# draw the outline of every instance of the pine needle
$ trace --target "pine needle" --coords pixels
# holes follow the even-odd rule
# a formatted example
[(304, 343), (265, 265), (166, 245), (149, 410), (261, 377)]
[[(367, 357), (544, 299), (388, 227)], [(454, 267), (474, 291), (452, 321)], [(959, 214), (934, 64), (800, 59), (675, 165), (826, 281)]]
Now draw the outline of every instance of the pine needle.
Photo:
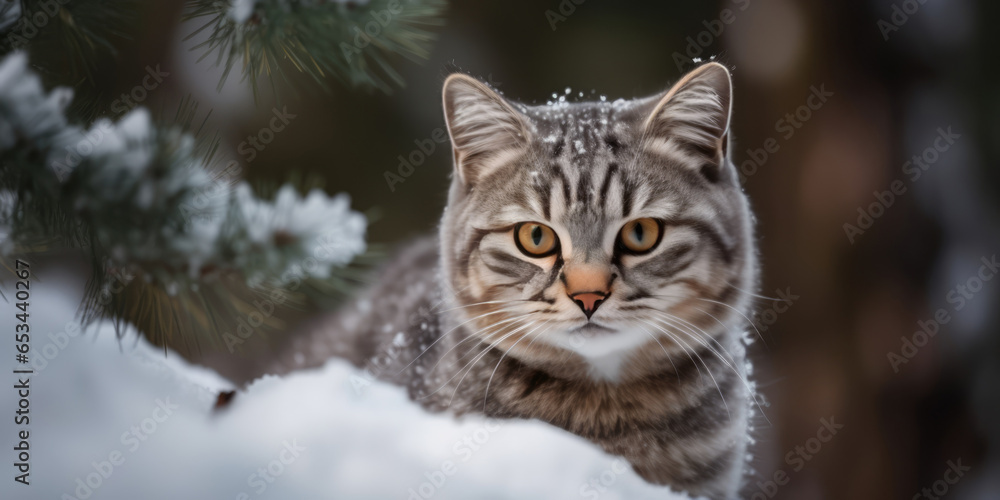
[[(204, 51), (198, 61), (213, 53), (218, 55), (216, 64), (225, 67), (218, 86), (220, 90), (236, 63), (241, 63), (241, 81), (249, 82), (256, 102), (259, 94), (257, 77), (266, 74), (273, 88), (273, 76), (279, 74), (284, 78), (282, 61), (287, 62), (294, 71), (308, 75), (324, 88), (328, 88), (327, 76), (331, 75), (345, 84), (376, 89), (389, 93), (394, 86), (403, 86), (403, 79), (389, 59), (395, 55), (414, 62), (426, 60), (435, 37), (430, 28), (442, 26), (446, 0), (371, 0), (364, 4), (347, 1), (310, 2), (298, 0), (256, 0), (252, 14), (246, 20), (238, 21), (231, 14), (232, 2), (213, 0), (188, 0), (184, 21), (205, 18), (210, 18), (185, 38), (186, 42), (212, 26), (207, 38), (190, 49)], [(374, 37), (367, 32), (369, 26), (378, 27)], [(399, 6), (395, 13), (389, 10), (390, 5)], [(363, 35), (367, 43), (355, 44)]]

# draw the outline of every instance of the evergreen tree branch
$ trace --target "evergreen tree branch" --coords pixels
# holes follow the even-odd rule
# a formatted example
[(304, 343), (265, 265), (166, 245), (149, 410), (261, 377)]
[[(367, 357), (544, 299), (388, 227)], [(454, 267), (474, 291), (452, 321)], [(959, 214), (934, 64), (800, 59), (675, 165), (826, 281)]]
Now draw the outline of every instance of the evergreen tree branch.
[(0, 56), (20, 50), (28, 52), (36, 70), (47, 86), (66, 85), (82, 90), (86, 98), (76, 100), (71, 115), (89, 120), (97, 116), (100, 105), (99, 78), (106, 56), (117, 53), (116, 43), (130, 39), (127, 29), (138, 7), (136, 0), (22, 0), (6, 3), (0, 13)]
[(378, 89), (389, 94), (393, 85), (403, 86), (403, 78), (393, 67), (390, 59), (394, 54), (416, 62), (429, 58), (431, 44), (435, 37), (431, 29), (442, 24), (446, 0), (371, 0), (364, 2), (341, 0), (189, 0), (185, 20), (206, 19), (186, 40), (190, 40), (209, 28), (208, 38), (191, 48), (203, 51), (202, 59), (216, 53), (216, 63), (224, 68), (220, 89), (233, 69), (240, 64), (241, 80), (249, 82), (256, 100), (258, 93), (258, 79), (263, 76), (272, 81), (276, 74), (286, 78), (285, 67), (289, 65), (324, 85), (329, 75), (351, 85)]
[[(45, 92), (39, 77), (29, 69), (25, 53), (14, 53), (0, 62), (0, 256), (6, 257), (41, 249), (78, 248), (88, 253), (94, 264), (94, 275), (83, 310), (85, 320), (108, 316), (151, 325), (148, 331), (183, 334), (185, 343), (209, 333), (210, 344), (219, 344), (218, 314), (232, 320), (252, 301), (231, 293), (238, 282), (250, 295), (298, 287), (303, 281), (339, 279), (336, 274), (364, 251), (365, 216), (351, 210), (346, 195), (330, 198), (317, 189), (303, 197), (289, 184), (279, 189), (273, 201), (260, 199), (246, 183), (211, 174), (211, 159), (199, 152), (193, 137), (177, 126), (154, 126), (147, 110), (138, 107), (116, 122), (101, 118), (87, 129), (73, 124), (64, 115), (72, 97), (68, 88)], [(218, 307), (229, 296), (236, 299)]]

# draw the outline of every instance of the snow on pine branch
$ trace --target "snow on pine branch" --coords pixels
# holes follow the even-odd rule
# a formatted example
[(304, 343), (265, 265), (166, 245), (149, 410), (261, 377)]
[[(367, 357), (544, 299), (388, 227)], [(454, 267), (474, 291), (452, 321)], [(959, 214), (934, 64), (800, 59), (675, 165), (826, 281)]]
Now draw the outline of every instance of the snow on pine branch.
[(88, 130), (68, 123), (64, 113), (72, 94), (67, 88), (45, 92), (23, 53), (15, 53), (0, 62), (0, 187), (14, 203), (9, 210), (0, 211), (0, 233), (7, 240), (0, 245), (8, 253), (26, 249), (41, 241), (55, 241), (89, 250), (104, 267), (134, 271), (173, 290), (186, 281), (192, 283), (221, 272), (234, 271), (246, 277), (250, 285), (265, 282), (279, 286), (288, 275), (326, 278), (364, 251), (365, 218), (350, 209), (346, 195), (330, 198), (316, 189), (303, 198), (290, 186), (281, 187), (274, 201), (258, 199), (244, 182), (233, 188), (212, 176), (196, 150), (194, 138), (177, 127), (156, 127), (145, 109), (137, 108), (117, 122), (100, 118)]

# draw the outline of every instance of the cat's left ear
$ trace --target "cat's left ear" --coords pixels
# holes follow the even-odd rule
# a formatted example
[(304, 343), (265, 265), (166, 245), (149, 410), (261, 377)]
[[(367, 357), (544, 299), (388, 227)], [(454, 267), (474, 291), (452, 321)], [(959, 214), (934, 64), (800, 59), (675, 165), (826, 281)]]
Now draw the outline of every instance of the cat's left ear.
[(728, 69), (719, 63), (711, 62), (696, 68), (674, 85), (659, 101), (645, 123), (645, 136), (665, 140), (667, 147), (680, 147), (687, 153), (699, 156), (699, 160), (707, 160), (720, 166), (727, 154), (732, 96), (732, 81)]
[(508, 152), (523, 151), (528, 145), (528, 128), (526, 118), (496, 92), (483, 83), (465, 74), (457, 73), (446, 78), (443, 90), (443, 104), (446, 122), (453, 147), (457, 178), (466, 185), (471, 186), (491, 172), (498, 158)]

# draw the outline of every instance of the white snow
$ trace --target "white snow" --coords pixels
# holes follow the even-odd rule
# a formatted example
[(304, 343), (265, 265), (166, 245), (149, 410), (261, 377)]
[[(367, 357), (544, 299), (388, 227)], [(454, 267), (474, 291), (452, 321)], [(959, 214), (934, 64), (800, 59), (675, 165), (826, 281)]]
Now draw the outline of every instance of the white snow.
[[(648, 485), (626, 466), (582, 439), (542, 423), (522, 421), (492, 422), (473, 417), (460, 422), (447, 415), (428, 414), (409, 401), (400, 388), (378, 382), (355, 391), (349, 377), (363, 374), (346, 363), (335, 359), (320, 370), (257, 381), (220, 414), (210, 412), (216, 393), (230, 386), (211, 371), (194, 367), (130, 336), (119, 345), (109, 325), (101, 325), (82, 335), (64, 325), (71, 321), (80, 297), (63, 292), (72, 288), (53, 276), (32, 282), (31, 322), (36, 373), (31, 379), (31, 486), (25, 487), (7, 478), (0, 482), (0, 498), (82, 498), (120, 500), (173, 498), (188, 499), (422, 499), (426, 497), (438, 499), (677, 499), (667, 489)], [(11, 441), (21, 427), (5, 416), (0, 424), (6, 461), (12, 458)], [(1, 411), (11, 414), (17, 403), (8, 368), (0, 395)], [(13, 331), (14, 304), (0, 303), (0, 329)], [(14, 362), (13, 340), (0, 342), (0, 354), (9, 368)]]
[(233, 21), (237, 23), (244, 23), (249, 19), (253, 12), (257, 0), (233, 0), (232, 3), (227, 12), (228, 17)]
[(72, 90), (65, 88), (56, 88), (46, 94), (40, 79), (29, 66), (27, 53), (20, 51), (15, 51), (4, 57), (0, 63), (0, 149), (12, 148), (18, 141), (30, 141), (42, 138), (49, 139), (52, 134), (64, 134), (56, 139), (72, 145), (80, 132), (73, 127), (68, 133), (64, 111), (72, 99)]

